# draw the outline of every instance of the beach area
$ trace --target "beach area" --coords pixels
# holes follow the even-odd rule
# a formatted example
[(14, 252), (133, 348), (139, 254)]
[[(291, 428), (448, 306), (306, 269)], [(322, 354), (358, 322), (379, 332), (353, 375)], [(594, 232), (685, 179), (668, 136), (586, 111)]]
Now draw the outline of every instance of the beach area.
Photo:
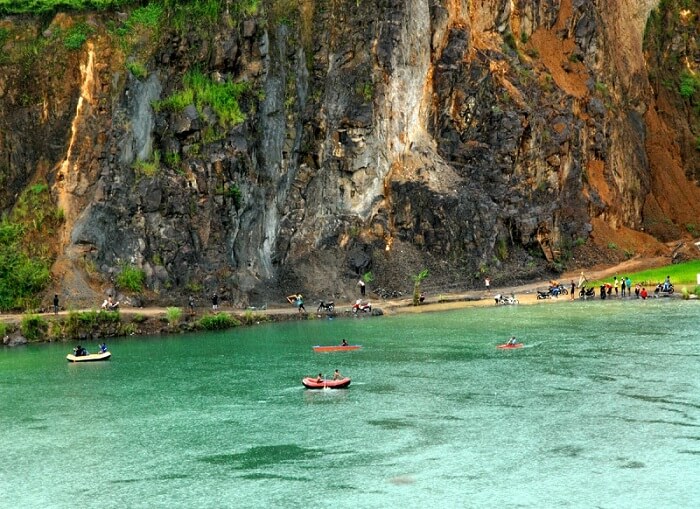
[[(121, 307), (118, 313), (118, 324), (112, 323), (93, 325), (89, 329), (82, 328), (75, 338), (65, 331), (66, 322), (78, 313), (99, 314), (96, 309), (64, 309), (55, 314), (51, 312), (34, 314), (45, 321), (47, 331), (43, 336), (26, 341), (22, 332), (22, 323), (31, 315), (18, 313), (0, 314), (0, 323), (4, 326), (3, 345), (15, 346), (31, 342), (68, 342), (78, 339), (84, 341), (123, 336), (150, 336), (158, 334), (174, 334), (197, 330), (198, 320), (204, 317), (218, 314), (227, 315), (246, 326), (267, 322), (273, 322), (322, 319), (329, 315), (323, 311), (317, 311), (316, 302), (308, 301), (306, 313), (300, 313), (294, 305), (280, 302), (269, 305), (264, 309), (255, 308), (239, 309), (220, 303), (216, 312), (209, 306), (195, 307), (192, 313), (182, 305), (180, 317), (175, 321), (169, 314), (170, 307)], [(433, 291), (425, 295), (424, 301), (416, 307), (411, 295), (393, 299), (374, 299), (370, 289), (365, 301), (372, 305), (372, 315), (418, 314), (467, 308), (499, 305), (496, 298), (500, 295), (517, 299), (517, 305), (551, 305), (579, 300), (578, 286), (572, 298), (570, 293), (538, 300), (538, 291), (545, 292), (551, 281), (543, 280), (518, 285), (504, 286), (493, 284), (486, 288), (441, 293)], [(669, 265), (668, 257), (657, 257), (651, 258), (637, 257), (613, 266), (601, 266), (583, 270), (578, 269), (567, 272), (558, 277), (558, 281), (570, 292), (571, 282), (578, 285), (582, 273), (587, 281), (598, 281), (618, 275)], [(336, 302), (333, 317), (353, 317), (353, 300)]]

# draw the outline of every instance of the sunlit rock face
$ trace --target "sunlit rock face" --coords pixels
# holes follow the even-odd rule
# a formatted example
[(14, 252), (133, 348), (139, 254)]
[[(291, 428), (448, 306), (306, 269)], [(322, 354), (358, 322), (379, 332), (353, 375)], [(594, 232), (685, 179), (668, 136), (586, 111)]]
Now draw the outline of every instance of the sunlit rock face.
[[(10, 16), (2, 21), (6, 62), (0, 69), (0, 208), (10, 212), (23, 188), (45, 181), (64, 217), (54, 272), (57, 284), (74, 288), (75, 299), (93, 300), (92, 292), (112, 291), (117, 273), (130, 264), (146, 274), (146, 300), (179, 303), (190, 293), (203, 299), (215, 292), (238, 307), (275, 302), (298, 290), (313, 298), (349, 298), (357, 292), (357, 277), (372, 271), (371, 289), (410, 292), (413, 275), (428, 267), (427, 288), (470, 287), (487, 274), (497, 283), (519, 282), (570, 267), (665, 249), (659, 241), (682, 239), (700, 219), (697, 185), (697, 112), (688, 114), (688, 102), (659, 84), (664, 61), (658, 53), (671, 47), (693, 67), (698, 49), (664, 38), (664, 29), (647, 29), (647, 21), (663, 19), (653, 1), (509, 0), (403, 0), (324, 2), (305, 0), (291, 13), (262, 12), (246, 17), (224, 13), (211, 31), (190, 27), (141, 28), (126, 44), (114, 34), (130, 13), (58, 14), (41, 33), (38, 20)], [(238, 100), (242, 116), (227, 122), (213, 105), (196, 97), (176, 108), (163, 105), (183, 90), (194, 68), (211, 84), (247, 83)], [(87, 23), (91, 34), (79, 50), (67, 50), (52, 36), (78, 23)], [(682, 28), (698, 30), (691, 18)], [(42, 48), (27, 56), (39, 40)], [(672, 18), (683, 24), (683, 13)]]

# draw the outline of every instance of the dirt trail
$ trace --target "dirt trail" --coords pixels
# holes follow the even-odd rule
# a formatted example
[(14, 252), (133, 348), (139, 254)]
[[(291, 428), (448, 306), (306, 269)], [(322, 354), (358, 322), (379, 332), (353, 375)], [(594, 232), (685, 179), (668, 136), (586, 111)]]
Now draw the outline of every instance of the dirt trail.
[[(423, 305), (414, 308), (411, 298), (393, 299), (379, 301), (370, 299), (374, 306), (382, 309), (386, 314), (407, 313), (416, 313), (454, 309), (472, 306), (493, 305), (493, 296), (499, 293), (509, 294), (514, 293), (522, 304), (536, 302), (536, 290), (548, 288), (548, 281), (539, 281), (522, 285), (498, 287), (493, 287), (487, 292), (483, 290), (472, 290), (464, 292), (452, 292), (440, 293), (439, 300), (436, 294), (428, 297)], [(669, 257), (656, 257), (646, 258), (638, 256), (614, 266), (598, 267), (585, 271), (586, 278), (590, 281), (606, 278), (616, 274), (622, 275), (650, 268), (663, 266), (670, 263)], [(149, 317), (166, 317), (166, 307), (147, 307), (145, 308), (124, 308), (119, 311), (126, 317), (138, 315)], [(269, 315), (291, 317), (298, 314), (297, 309), (289, 305), (280, 305), (264, 309), (253, 309), (253, 311)], [(559, 280), (565, 284), (572, 280), (577, 284), (581, 270), (563, 273)], [(0, 321), (17, 324), (21, 322), (23, 314), (0, 314)], [(351, 311), (352, 302), (336, 305), (336, 312), (340, 314)], [(236, 314), (244, 314), (245, 310), (230, 308), (221, 305), (220, 311)], [(198, 315), (208, 311), (208, 308), (197, 308)], [(69, 311), (60, 311), (58, 317), (68, 316)], [(310, 305), (307, 311), (311, 313), (315, 312), (315, 308)], [(51, 317), (53, 313), (48, 313), (44, 316)]]

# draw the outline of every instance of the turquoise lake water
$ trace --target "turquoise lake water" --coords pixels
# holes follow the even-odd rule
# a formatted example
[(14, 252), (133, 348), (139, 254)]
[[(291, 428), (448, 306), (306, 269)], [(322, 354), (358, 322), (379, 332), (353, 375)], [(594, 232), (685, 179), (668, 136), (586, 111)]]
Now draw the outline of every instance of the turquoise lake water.
[[(700, 308), (696, 302), (660, 300), (645, 301), (563, 302), (556, 304), (466, 309), (442, 313), (292, 322), (197, 335), (116, 339), (107, 343), (114, 356), (110, 362), (76, 365), (64, 361), (73, 345), (42, 345), (0, 350), (0, 508), (204, 508), (246, 507), (420, 508), (504, 507), (696, 508), (700, 504)], [(354, 380), (347, 390), (305, 390), (300, 382), (303, 375), (330, 374), (336, 368)], [(313, 344), (339, 344), (342, 338), (364, 347), (355, 352), (313, 353)], [(494, 347), (515, 333), (527, 347), (509, 352)]]

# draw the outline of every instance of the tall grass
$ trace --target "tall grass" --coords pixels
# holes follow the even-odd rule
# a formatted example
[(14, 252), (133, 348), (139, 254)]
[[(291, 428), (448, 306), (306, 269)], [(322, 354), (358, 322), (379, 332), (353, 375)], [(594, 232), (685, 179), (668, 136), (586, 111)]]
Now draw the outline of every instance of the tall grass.
[(50, 280), (49, 263), (41, 259), (34, 259), (27, 255), (21, 244), (25, 229), (22, 225), (8, 222), (4, 220), (0, 224), (0, 310), (25, 309), (35, 305), (35, 295), (43, 289)]
[[(645, 270), (633, 273), (621, 273), (617, 274), (618, 279), (624, 276), (630, 278), (633, 284), (654, 285), (664, 281), (667, 275), (675, 286), (682, 285), (690, 285), (694, 287), (697, 282), (697, 274), (700, 274), (700, 260), (693, 260), (688, 262), (670, 265), (663, 267)], [(612, 281), (613, 275), (603, 280), (588, 282), (586, 286), (597, 286), (603, 283)]]
[(122, 288), (128, 289), (133, 292), (142, 292), (145, 281), (145, 272), (132, 265), (125, 265), (116, 279), (117, 284)]
[(80, 11), (87, 10), (106, 10), (139, 3), (137, 0), (0, 0), (0, 14), (42, 14), (60, 10)]
[(174, 94), (163, 100), (155, 102), (153, 105), (155, 110), (166, 109), (174, 111), (181, 111), (189, 105), (194, 104), (200, 113), (207, 107), (211, 108), (217, 116), (221, 126), (226, 127), (234, 126), (244, 121), (246, 117), (241, 110), (238, 101), (242, 94), (247, 91), (249, 87), (247, 83), (236, 83), (229, 81), (218, 83), (213, 81), (197, 68), (186, 73), (183, 79), (183, 90)]

